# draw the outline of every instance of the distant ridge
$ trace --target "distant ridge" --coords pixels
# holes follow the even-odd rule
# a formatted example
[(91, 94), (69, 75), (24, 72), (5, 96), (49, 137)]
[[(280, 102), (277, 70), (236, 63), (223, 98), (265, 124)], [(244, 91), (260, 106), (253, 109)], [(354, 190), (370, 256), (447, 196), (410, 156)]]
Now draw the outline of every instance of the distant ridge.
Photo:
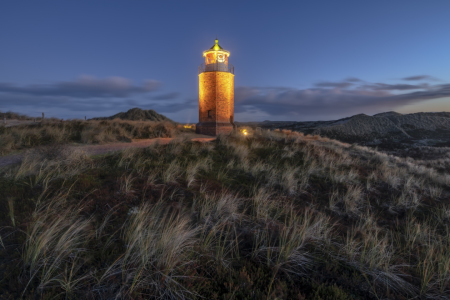
[(139, 108), (133, 108), (125, 112), (121, 112), (109, 117), (92, 118), (95, 120), (109, 120), (118, 119), (127, 120), (140, 121), (138, 120), (147, 121), (155, 121), (159, 122), (162, 121), (166, 121), (173, 122), (172, 120), (163, 115), (157, 113), (156, 111), (152, 110), (143, 110)]
[(410, 137), (406, 131), (400, 126), (391, 120), (391, 118), (401, 116), (400, 114), (397, 115), (390, 112), (389, 113), (379, 114), (372, 117), (364, 114), (360, 114), (347, 118), (335, 121), (320, 127), (315, 130), (314, 134), (324, 135), (345, 140), (349, 140), (353, 138), (370, 140), (376, 138), (387, 136), (397, 136)]
[(359, 114), (337, 120), (325, 121), (306, 121), (302, 122), (282, 121), (265, 121), (255, 125), (270, 129), (284, 129), (302, 132), (308, 134), (319, 135), (351, 143), (355, 142), (365, 145), (381, 145), (384, 147), (402, 147), (406, 148), (412, 145), (425, 145), (429, 146), (438, 145), (441, 147), (450, 147), (450, 112), (422, 112), (407, 114), (403, 114), (392, 111), (388, 111), (371, 116), (364, 114)]
[(400, 116), (403, 114), (399, 113), (398, 113), (394, 111), (391, 111), (387, 112), (379, 113), (372, 116), (377, 117), (383, 117), (396, 116)]
[(441, 113), (422, 113), (402, 114), (394, 112), (387, 112), (369, 116), (361, 114), (350, 117), (343, 121), (343, 119), (318, 126), (314, 131), (314, 133), (344, 140), (350, 140), (354, 139), (361, 140), (372, 140), (375, 138), (434, 138), (439, 138), (446, 136), (450, 133), (450, 113), (443, 112)]

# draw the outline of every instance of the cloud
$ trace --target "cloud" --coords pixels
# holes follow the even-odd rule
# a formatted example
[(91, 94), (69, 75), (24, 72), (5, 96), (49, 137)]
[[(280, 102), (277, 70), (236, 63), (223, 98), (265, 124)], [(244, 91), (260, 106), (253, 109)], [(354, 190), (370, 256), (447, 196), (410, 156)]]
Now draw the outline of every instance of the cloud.
[(180, 94), (177, 92), (169, 92), (171, 93), (167, 93), (154, 96), (149, 99), (153, 100), (172, 100), (178, 98)]
[(144, 99), (112, 98), (104, 98), (86, 99), (84, 98), (76, 99), (65, 97), (31, 96), (15, 94), (8, 95), (0, 94), (0, 107), (10, 109), (9, 107), (32, 107), (37, 111), (45, 111), (50, 108), (55, 109), (62, 109), (76, 112), (80, 111), (93, 112), (99, 114), (105, 111), (113, 110), (117, 112), (127, 110), (134, 107), (153, 109), (158, 112), (177, 112), (186, 109), (190, 109), (198, 106), (198, 99), (191, 99), (175, 103), (172, 102), (169, 104), (158, 102), (149, 103), (149, 101)]
[(325, 81), (319, 82), (315, 84), (316, 87), (320, 87), (339, 88), (346, 88), (351, 86), (355, 84), (355, 83), (364, 82), (364, 81), (358, 78), (354, 77), (349, 77), (345, 79), (346, 80), (335, 82)]
[(319, 87), (323, 87), (340, 88), (344, 88), (348, 87), (352, 85), (352, 83), (348, 82), (320, 82), (315, 85), (315, 86)]
[(428, 85), (426, 84), (419, 85), (401, 84), (393, 84), (375, 83), (377, 84), (365, 85), (361, 87), (376, 90), (411, 90), (422, 89), (428, 87)]
[(434, 77), (426, 75), (419, 75), (417, 76), (413, 76), (402, 78), (403, 80), (410, 81), (429, 80), (435, 81), (439, 80)]
[(160, 113), (175, 113), (183, 110), (197, 108), (198, 110), (198, 99), (188, 99), (184, 101), (177, 103), (172, 103), (163, 105), (159, 104), (153, 105), (149, 105), (149, 110), (150, 108)]
[[(322, 81), (310, 88), (302, 89), (279, 86), (269, 87), (242, 86), (235, 89), (235, 111), (238, 116), (245, 116), (245, 120), (259, 118), (285, 120), (303, 120), (332, 119), (360, 113), (369, 114), (397, 109), (403, 106), (438, 98), (450, 97), (450, 84), (404, 84), (372, 83), (356, 78), (349, 78), (338, 82)], [(89, 76), (82, 76), (75, 80), (44, 85), (39, 84), (20, 86), (0, 82), (0, 107), (4, 110), (9, 110), (37, 115), (41, 112), (50, 112), (57, 117), (83, 117), (87, 115), (93, 117), (110, 115), (136, 107), (155, 110), (165, 114), (173, 114), (182, 118), (189, 114), (196, 114), (199, 99), (194, 98), (176, 100), (181, 96), (176, 92), (169, 92), (156, 95), (148, 95), (158, 89), (161, 83), (154, 80), (148, 80), (138, 85), (125, 78), (119, 77), (110, 77), (102, 79)]]
[[(450, 84), (434, 85), (393, 85), (377, 83), (375, 84), (367, 84), (346, 89), (340, 88), (331, 89), (318, 87), (306, 89), (297, 89), (293, 88), (280, 90), (279, 88), (237, 87), (235, 93), (235, 107), (236, 113), (255, 113), (282, 118), (296, 119), (303, 118), (314, 119), (319, 116), (329, 118), (347, 116), (359, 113), (372, 113), (393, 110), (402, 106), (428, 100), (445, 97), (450, 97)], [(417, 90), (401, 94), (392, 91), (408, 91)]]
[(36, 84), (21, 87), (6, 83), (0, 83), (0, 93), (20, 94), (32, 96), (57, 96), (79, 98), (100, 98), (123, 97), (127, 97), (134, 94), (141, 94), (151, 92), (156, 90), (160, 87), (161, 83), (154, 80), (146, 80), (140, 85), (135, 85), (128, 79), (121, 77), (110, 77), (102, 79), (86, 75), (80, 77), (73, 81), (58, 82), (58, 83), (43, 85), (45, 84)]
[[(422, 89), (427, 87), (427, 84), (416, 85), (406, 84), (394, 84), (376, 83), (368, 84), (359, 86), (362, 88), (376, 90), (407, 90)], [(334, 82), (326, 81), (320, 82), (315, 84), (315, 87), (324, 88), (335, 88), (344, 89), (353, 86), (357, 83), (365, 82), (357, 78), (348, 78), (343, 81)]]
[(161, 85), (160, 81), (153, 80), (146, 80), (141, 84), (137, 85), (128, 79), (121, 77), (98, 78), (90, 76), (82, 76), (72, 81), (58, 82), (50, 84), (35, 84), (24, 86), (19, 86), (7, 83), (0, 83), (0, 107), (4, 110), (13, 110), (34, 115), (41, 112), (50, 112), (59, 117), (79, 117), (87, 114), (93, 117), (107, 115), (127, 110), (134, 107), (153, 109), (159, 112), (175, 113), (187, 109), (191, 109), (197, 105), (197, 101), (188, 100), (181, 102), (168, 104), (161, 100), (175, 100), (180, 94), (176, 92), (169, 92), (150, 97), (146, 94), (156, 91)]
[(352, 82), (360, 82), (364, 81), (360, 79), (355, 77), (349, 77), (345, 79), (345, 81)]

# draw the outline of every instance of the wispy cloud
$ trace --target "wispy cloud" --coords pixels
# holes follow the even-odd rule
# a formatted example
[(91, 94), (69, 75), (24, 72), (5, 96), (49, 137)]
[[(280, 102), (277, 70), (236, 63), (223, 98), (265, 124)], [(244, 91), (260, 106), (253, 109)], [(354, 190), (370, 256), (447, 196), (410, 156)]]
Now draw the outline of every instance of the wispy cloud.
[(352, 82), (360, 82), (364, 81), (360, 79), (355, 77), (349, 77), (345, 79), (345, 81)]
[[(403, 106), (438, 98), (450, 97), (450, 84), (440, 84), (420, 83), (415, 84), (397, 83), (373, 83), (352, 77), (339, 81), (321, 81), (310, 88), (302, 89), (281, 86), (266, 87), (243, 86), (235, 88), (235, 110), (238, 115), (256, 119), (269, 116), (273, 119), (312, 120), (320, 118), (329, 119), (360, 113), (369, 114), (397, 109)], [(53, 115), (60, 117), (78, 117), (86, 114), (92, 117), (109, 115), (135, 107), (155, 110), (161, 113), (180, 115), (187, 113), (194, 114), (198, 106), (198, 98), (183, 100), (178, 92), (155, 93), (162, 84), (157, 80), (146, 80), (141, 84), (135, 84), (131, 80), (121, 77), (98, 78), (90, 76), (82, 76), (72, 81), (58, 82), (46, 85), (36, 84), (21, 86), (0, 82), (0, 109), (5, 110), (15, 110), (21, 113), (51, 111)], [(412, 76), (407, 78), (420, 77)]]
[(350, 86), (354, 84), (350, 82), (346, 82), (344, 81), (342, 82), (320, 82), (315, 85), (315, 86), (319, 87), (323, 87), (340, 88), (345, 88)]
[(150, 108), (163, 112), (175, 112), (187, 108), (191, 108), (192, 104), (185, 102), (167, 104), (158, 100), (176, 100), (180, 93), (172, 92), (151, 96), (152, 92), (158, 91), (162, 83), (156, 80), (145, 80), (139, 85), (126, 78), (118, 77), (99, 78), (83, 75), (72, 81), (66, 81), (49, 84), (35, 84), (20, 86), (9, 83), (0, 83), (0, 109), (5, 110), (16, 110), (24, 113), (47, 112), (51, 111), (53, 115), (61, 117), (69, 117), (87, 114), (93, 116), (102, 116), (109, 113), (115, 113), (135, 107)]
[(127, 97), (134, 94), (142, 94), (157, 90), (160, 87), (161, 83), (155, 80), (146, 80), (140, 85), (135, 85), (128, 79), (121, 77), (110, 77), (102, 79), (91, 76), (84, 75), (72, 81), (68, 81), (45, 85), (43, 84), (36, 84), (25, 86), (18, 86), (6, 83), (0, 83), (0, 93), (20, 94), (32, 96), (58, 96), (78, 98), (89, 98), (98, 97), (102, 98), (119, 97)]
[(181, 102), (166, 104), (156, 104), (147, 105), (149, 109), (153, 109), (158, 112), (163, 113), (176, 113), (185, 110), (193, 109), (198, 108), (198, 99), (188, 99)]
[(359, 80), (360, 84), (350, 85), (344, 85), (345, 81), (341, 82), (323, 82), (310, 89), (280, 88), (237, 87), (235, 93), (235, 109), (237, 113), (262, 113), (266, 115), (277, 117), (289, 117), (294, 120), (305, 117), (318, 116), (325, 117), (346, 116), (359, 113), (373, 113), (397, 109), (406, 105), (438, 98), (450, 97), (450, 84), (442, 84), (436, 85), (422, 84), (418, 85), (402, 84), (370, 83)]
[(159, 94), (161, 95), (156, 95), (150, 98), (152, 100), (172, 100), (178, 98), (180, 94), (177, 92), (169, 92), (171, 93)]
[(434, 77), (427, 75), (416, 75), (418, 76), (413, 76), (401, 78), (404, 80), (409, 81), (431, 80), (429, 81), (438, 81), (438, 79)]
[(384, 91), (393, 90), (391, 91), (398, 90), (400, 91), (405, 90), (411, 90), (424, 89), (428, 87), (428, 84), (415, 85), (407, 84), (392, 84), (378, 83), (374, 83), (376, 84), (371, 84), (362, 86), (362, 88), (365, 88), (375, 90), (386, 90)]

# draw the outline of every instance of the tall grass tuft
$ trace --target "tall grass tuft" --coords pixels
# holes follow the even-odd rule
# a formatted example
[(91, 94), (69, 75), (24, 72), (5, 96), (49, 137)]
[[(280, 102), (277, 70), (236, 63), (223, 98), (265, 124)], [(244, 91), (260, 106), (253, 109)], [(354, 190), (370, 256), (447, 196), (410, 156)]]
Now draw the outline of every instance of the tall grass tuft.
[(91, 228), (91, 221), (80, 216), (79, 214), (80, 208), (72, 207), (65, 209), (61, 208), (61, 199), (56, 199), (47, 205), (41, 207), (36, 211), (33, 219), (27, 230), (27, 235), (24, 248), (23, 257), (24, 264), (29, 275), (29, 283), (34, 280), (39, 281), (38, 289), (53, 288), (57, 287), (63, 289), (69, 294), (73, 293), (89, 282), (88, 275), (78, 272), (83, 264), (83, 255), (86, 251), (87, 244), (94, 234)]
[[(145, 148), (92, 157), (57, 146), (30, 150), (20, 165), (0, 169), (0, 214), (2, 222), (0, 245), (0, 276), (9, 275), (8, 281), (0, 279), (0, 290), (7, 290), (15, 298), (27, 298), (172, 299), (350, 299), (445, 299), (450, 297), (450, 220), (448, 171), (436, 161), (431, 163), (398, 157), (365, 147), (280, 130), (276, 132), (262, 131), (246, 137), (236, 133), (229, 136), (219, 136), (215, 142), (203, 143), (178, 140), (166, 145), (156, 144)], [(96, 127), (105, 140), (133, 131), (133, 125), (108, 121)], [(65, 139), (73, 130), (68, 125), (59, 133), (45, 133), (54, 140)], [(17, 264), (15, 253), (21, 253), (21, 263)]]
[(12, 223), (13, 227), (16, 227), (15, 221), (14, 208), (14, 199), (12, 197), (8, 197), (8, 201), (7, 199), (9, 211), (8, 213)]
[(116, 274), (121, 274), (123, 284), (121, 288), (121, 296), (127, 297), (136, 293), (142, 293), (163, 299), (182, 299), (191, 293), (178, 282), (184, 275), (192, 260), (191, 256), (196, 239), (197, 229), (191, 227), (189, 218), (180, 213), (170, 212), (160, 203), (155, 205), (142, 204), (138, 209), (136, 213), (131, 215), (123, 230), (123, 238), (126, 244), (125, 251), (119, 260), (107, 269), (103, 276), (103, 281)]

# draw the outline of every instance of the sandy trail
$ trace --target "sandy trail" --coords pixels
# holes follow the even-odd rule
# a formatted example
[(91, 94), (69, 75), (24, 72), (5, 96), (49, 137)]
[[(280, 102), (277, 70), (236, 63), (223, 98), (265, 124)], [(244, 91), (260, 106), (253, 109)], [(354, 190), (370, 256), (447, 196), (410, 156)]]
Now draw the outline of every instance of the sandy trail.
[[(163, 144), (167, 144), (175, 139), (186, 138), (192, 141), (203, 142), (209, 142), (215, 140), (215, 137), (209, 137), (201, 135), (196, 135), (192, 134), (192, 135), (181, 136), (176, 138), (161, 138), (138, 140), (134, 140), (130, 143), (114, 143), (98, 145), (90, 145), (70, 146), (67, 147), (72, 150), (79, 149), (83, 151), (89, 155), (98, 155), (130, 148), (144, 148), (156, 143)], [(24, 154), (17, 154), (4, 156), (0, 157), (0, 167), (8, 166), (8, 165), (20, 163), (22, 160)]]

